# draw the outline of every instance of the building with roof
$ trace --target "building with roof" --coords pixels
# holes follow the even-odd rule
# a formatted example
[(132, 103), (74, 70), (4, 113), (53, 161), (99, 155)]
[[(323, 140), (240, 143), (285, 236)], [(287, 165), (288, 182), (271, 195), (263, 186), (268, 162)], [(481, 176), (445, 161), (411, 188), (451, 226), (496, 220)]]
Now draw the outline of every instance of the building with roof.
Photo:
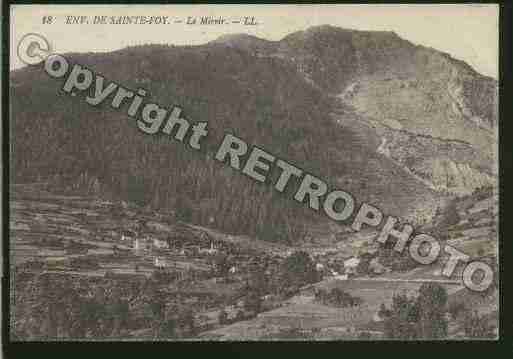
[(169, 248), (169, 244), (167, 241), (160, 239), (155, 238), (152, 243), (154, 248), (161, 249), (167, 249)]
[(356, 269), (359, 264), (361, 260), (358, 258), (353, 256), (345, 260), (344, 261), (344, 269), (347, 275), (348, 274), (354, 274), (356, 273)]

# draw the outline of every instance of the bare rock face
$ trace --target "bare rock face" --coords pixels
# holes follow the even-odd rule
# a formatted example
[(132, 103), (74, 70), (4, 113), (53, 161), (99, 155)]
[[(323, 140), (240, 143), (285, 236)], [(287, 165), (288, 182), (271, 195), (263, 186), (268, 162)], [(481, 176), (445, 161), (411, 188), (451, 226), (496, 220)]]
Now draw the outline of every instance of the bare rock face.
[(438, 192), (460, 196), (470, 194), (477, 188), (484, 186), (497, 186), (495, 162), (492, 157), (487, 156), (468, 143), (461, 141), (450, 141), (431, 137), (412, 134), (404, 131), (387, 128), (382, 130), (382, 141), (377, 151), (396, 162), (430, 188)]
[(374, 128), (382, 144), (375, 150), (394, 161), (435, 191), (459, 195), (471, 193), (474, 189), (483, 185), (496, 185), (497, 165), (497, 111), (498, 85), (496, 80), (479, 74), (467, 64), (439, 51), (414, 44), (402, 39), (392, 32), (373, 32), (357, 31), (326, 26), (318, 26), (286, 36), (273, 50), (292, 61), (303, 76), (328, 92), (335, 95), (340, 102), (353, 109), (359, 120), (367, 123)]
[(440, 191), (445, 191), (459, 195), (467, 195), (472, 193), (474, 189), (486, 186), (496, 186), (496, 178), (478, 170), (472, 168), (466, 163), (458, 163), (446, 158), (439, 158), (430, 161), (426, 161), (422, 164), (422, 168), (416, 168), (417, 173), (431, 183), (434, 188)]

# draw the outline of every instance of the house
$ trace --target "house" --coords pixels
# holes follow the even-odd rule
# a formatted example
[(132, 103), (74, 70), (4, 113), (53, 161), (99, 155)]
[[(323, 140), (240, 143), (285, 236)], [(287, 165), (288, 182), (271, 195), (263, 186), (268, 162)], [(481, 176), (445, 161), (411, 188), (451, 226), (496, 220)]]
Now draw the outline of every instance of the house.
[(356, 269), (360, 262), (360, 259), (356, 257), (353, 256), (345, 260), (344, 261), (344, 268), (346, 273), (348, 274), (352, 274), (356, 273)]
[(199, 253), (204, 254), (212, 255), (217, 253), (218, 251), (214, 246), (214, 244), (212, 240), (211, 243), (210, 248), (206, 249), (200, 249)]
[(354, 256), (350, 257), (345, 260), (344, 261), (344, 268), (351, 268), (355, 267), (360, 263), (360, 259)]
[(338, 274), (334, 276), (334, 279), (339, 280), (347, 280), (348, 278), (348, 274), (344, 274), (342, 275)]
[(141, 251), (148, 250), (150, 246), (147, 240), (143, 238), (135, 238), (133, 244), (133, 249), (137, 251)]
[(169, 245), (167, 241), (159, 239), (153, 239), (153, 247), (154, 247), (158, 249), (168, 249), (169, 247)]
[(123, 241), (131, 241), (135, 239), (137, 235), (136, 234), (134, 231), (129, 230), (125, 230), (121, 232), (121, 236), (120, 240)]
[(381, 322), (385, 319), (383, 318), (379, 315), (379, 311), (377, 311), (373, 316), (372, 320), (375, 322)]
[(235, 266), (233, 266), (229, 269), (229, 273), (232, 274), (236, 273), (237, 270)]
[(388, 269), (379, 262), (378, 258), (375, 258), (370, 261), (369, 266), (370, 271), (374, 274), (382, 274), (386, 272), (387, 272)]
[(163, 268), (168, 267), (168, 262), (163, 258), (159, 257), (155, 257), (154, 260), (154, 266), (159, 268)]
[(200, 246), (196, 245), (191, 245), (193, 246), (188, 246), (188, 247), (184, 249), (189, 252), (190, 255), (198, 255), (196, 254), (200, 253)]

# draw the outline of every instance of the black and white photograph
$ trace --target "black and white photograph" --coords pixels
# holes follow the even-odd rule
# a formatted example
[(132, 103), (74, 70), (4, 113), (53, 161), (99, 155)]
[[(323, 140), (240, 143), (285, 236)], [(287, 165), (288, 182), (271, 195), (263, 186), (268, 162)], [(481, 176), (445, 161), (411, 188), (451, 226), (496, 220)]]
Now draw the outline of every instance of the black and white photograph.
[(12, 342), (283, 341), (496, 341), (500, 336), (501, 291), (499, 273), (499, 4), (291, 5), (26, 5), (10, 5), (9, 9), (8, 120), (8, 179), (7, 253), (8, 275), (8, 340)]

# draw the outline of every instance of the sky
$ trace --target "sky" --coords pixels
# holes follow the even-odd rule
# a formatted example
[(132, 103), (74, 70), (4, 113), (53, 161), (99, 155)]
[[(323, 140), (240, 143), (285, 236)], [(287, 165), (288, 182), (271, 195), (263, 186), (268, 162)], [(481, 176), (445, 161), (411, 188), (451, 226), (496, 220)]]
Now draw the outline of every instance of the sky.
[[(56, 53), (77, 52), (103, 52), (116, 50), (132, 45), (153, 43), (183, 45), (203, 44), (227, 33), (246, 33), (270, 40), (278, 40), (293, 32), (324, 24), (359, 30), (393, 31), (403, 38), (417, 44), (435, 48), (466, 62), (482, 74), (498, 78), (498, 6), (494, 4), (424, 5), (409, 5), (72, 5), (11, 5), (11, 31), (10, 66), (12, 70), (23, 65), (16, 56), (16, 47), (23, 35), (31, 32), (43, 35)], [(96, 16), (168, 16), (172, 19), (183, 19), (183, 23), (163, 25), (66, 24), (67, 15), (90, 17), (91, 21)], [(193, 17), (206, 16), (223, 17), (231, 20), (252, 15), (259, 24), (252, 26), (231, 23), (227, 25), (185, 25), (185, 19), (189, 16)], [(52, 24), (43, 24), (43, 16), (53, 16)]]

